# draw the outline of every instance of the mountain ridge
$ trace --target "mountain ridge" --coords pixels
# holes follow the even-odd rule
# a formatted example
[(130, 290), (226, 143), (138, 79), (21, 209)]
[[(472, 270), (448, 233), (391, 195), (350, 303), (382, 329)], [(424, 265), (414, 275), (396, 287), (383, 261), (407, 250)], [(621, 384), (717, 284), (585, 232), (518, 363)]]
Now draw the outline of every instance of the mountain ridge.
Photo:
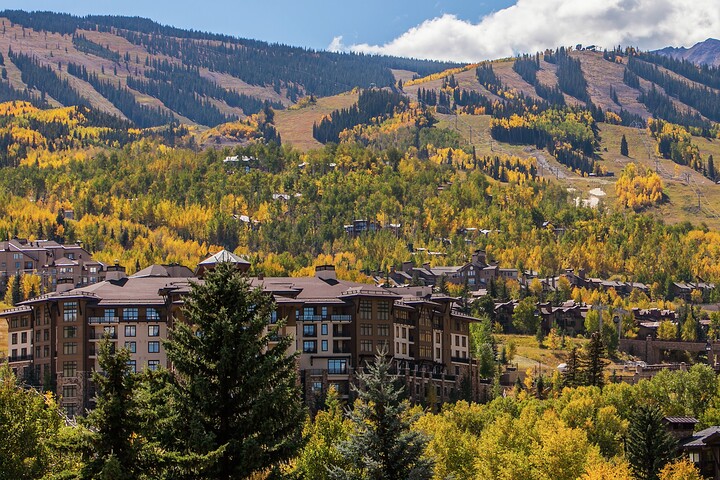
[(689, 48), (683, 47), (666, 47), (655, 51), (655, 53), (672, 57), (677, 59), (686, 60), (699, 65), (720, 66), (720, 39), (709, 38), (702, 42), (699, 42)]

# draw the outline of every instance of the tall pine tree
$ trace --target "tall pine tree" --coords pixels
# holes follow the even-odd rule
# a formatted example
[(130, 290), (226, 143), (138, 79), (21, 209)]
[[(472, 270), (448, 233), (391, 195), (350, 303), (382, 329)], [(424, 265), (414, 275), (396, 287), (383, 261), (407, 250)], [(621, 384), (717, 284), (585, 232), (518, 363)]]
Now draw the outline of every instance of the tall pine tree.
[(184, 311), (187, 321), (176, 325), (166, 346), (167, 356), (174, 364), (177, 381), (174, 399), (184, 425), (182, 442), (187, 450), (201, 454), (216, 452), (220, 458), (201, 476), (216, 479), (245, 478), (256, 472), (265, 470), (293, 456), (299, 447), (305, 412), (297, 380), (295, 356), (287, 353), (294, 339), (278, 335), (281, 323), (270, 325), (271, 313), (276, 309), (272, 297), (260, 289), (253, 289), (246, 278), (230, 264), (220, 264), (206, 275), (203, 283), (194, 284), (185, 301)]
[(624, 156), (628, 156), (629, 154), (628, 143), (625, 136), (624, 133), (621, 139), (620, 150), (620, 154)]
[(340, 445), (339, 450), (350, 463), (349, 466), (331, 466), (330, 478), (337, 480), (421, 480), (432, 478), (432, 462), (423, 456), (427, 440), (421, 433), (410, 430), (413, 419), (407, 414), (408, 402), (403, 400), (403, 388), (396, 385), (396, 379), (390, 372), (391, 364), (383, 352), (379, 352), (374, 363), (368, 366), (368, 373), (358, 373), (362, 388), (356, 389), (359, 399), (350, 417), (355, 429), (349, 439)]
[(663, 426), (663, 415), (658, 407), (645, 404), (640, 404), (631, 419), (626, 440), (626, 455), (636, 479), (645, 480), (657, 480), (659, 471), (675, 457), (676, 441)]
[(606, 353), (606, 349), (600, 332), (596, 332), (591, 335), (590, 341), (587, 345), (580, 360), (581, 370), (581, 375), (584, 385), (603, 387), (605, 382), (604, 373), (604, 369), (607, 364), (605, 359)]

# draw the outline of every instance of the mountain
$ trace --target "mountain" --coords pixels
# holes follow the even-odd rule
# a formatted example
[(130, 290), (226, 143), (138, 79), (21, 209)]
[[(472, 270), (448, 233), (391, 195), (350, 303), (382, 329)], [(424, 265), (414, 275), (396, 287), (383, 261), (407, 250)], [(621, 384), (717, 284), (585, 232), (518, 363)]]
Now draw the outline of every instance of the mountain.
[(211, 127), (259, 112), (266, 104), (276, 109), (285, 108), (305, 96), (328, 96), (351, 90), (355, 87), (394, 87), (399, 77), (424, 76), (458, 66), (454, 63), (417, 60), (393, 57), (319, 51), (166, 26), (139, 17), (95, 16), (78, 17), (66, 14), (5, 10), (0, 13), (0, 64), (5, 71), (0, 87), (0, 100), (20, 99), (50, 106), (86, 105), (129, 121), (139, 127), (152, 127), (174, 121)]
[(686, 60), (698, 65), (720, 66), (720, 40), (710, 38), (702, 42), (700, 42), (689, 48), (681, 47), (667, 47), (656, 51), (655, 53), (668, 56), (677, 59)]

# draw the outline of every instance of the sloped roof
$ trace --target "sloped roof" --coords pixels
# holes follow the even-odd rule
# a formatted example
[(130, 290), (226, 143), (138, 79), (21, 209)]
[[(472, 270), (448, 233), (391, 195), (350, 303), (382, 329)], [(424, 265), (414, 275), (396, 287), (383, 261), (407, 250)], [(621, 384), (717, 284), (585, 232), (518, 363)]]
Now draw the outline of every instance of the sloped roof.
[(239, 256), (224, 249), (219, 252), (211, 256), (199, 263), (199, 265), (214, 265), (220, 263), (234, 263), (250, 265), (250, 262)]
[(193, 277), (193, 272), (187, 267), (180, 265), (163, 265), (155, 264), (137, 272), (131, 276), (132, 278), (149, 277), (173, 277), (177, 278), (188, 277), (186, 278)]

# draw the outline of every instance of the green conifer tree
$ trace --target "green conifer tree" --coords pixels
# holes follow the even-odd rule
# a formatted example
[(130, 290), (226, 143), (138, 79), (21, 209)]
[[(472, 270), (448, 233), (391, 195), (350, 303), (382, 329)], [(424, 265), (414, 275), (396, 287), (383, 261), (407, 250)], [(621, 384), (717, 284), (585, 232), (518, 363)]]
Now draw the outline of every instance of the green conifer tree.
[(384, 352), (379, 352), (374, 363), (368, 366), (368, 373), (359, 373), (359, 378), (362, 388), (356, 389), (358, 399), (352, 412), (350, 418), (354, 425), (354, 430), (349, 439), (340, 445), (340, 451), (350, 462), (349, 466), (333, 466), (330, 471), (330, 478), (337, 480), (412, 480), (432, 479), (432, 462), (423, 455), (427, 440), (420, 432), (412, 431), (410, 426), (414, 420), (407, 414), (408, 402), (403, 400), (403, 388), (396, 385), (396, 380), (390, 372), (391, 365)]
[(580, 361), (577, 347), (573, 346), (573, 347), (568, 355), (566, 362), (566, 367), (562, 374), (562, 386), (572, 388), (579, 386), (581, 382), (579, 371), (580, 365)]
[(600, 332), (596, 332), (591, 335), (590, 341), (587, 345), (580, 360), (582, 383), (585, 385), (603, 387), (605, 382), (604, 373), (604, 369), (607, 364), (605, 359), (606, 351)]
[(663, 415), (658, 407), (641, 403), (638, 407), (631, 419), (627, 434), (626, 447), (626, 455), (636, 479), (645, 480), (657, 480), (659, 471), (675, 457), (676, 441), (663, 426)]
[(305, 412), (297, 380), (295, 356), (286, 353), (294, 339), (278, 335), (283, 322), (270, 326), (271, 313), (276, 309), (272, 297), (260, 289), (253, 289), (245, 277), (231, 264), (221, 264), (205, 276), (203, 283), (194, 284), (185, 301), (184, 311), (187, 321), (176, 325), (166, 346), (167, 356), (174, 364), (177, 381), (174, 397), (183, 427), (182, 442), (187, 450), (200, 454), (219, 453), (218, 461), (203, 473), (203, 477), (218, 479), (244, 478), (291, 458), (300, 446), (301, 433)]
[(628, 156), (629, 154), (628, 144), (625, 135), (623, 135), (621, 139), (620, 150), (620, 154), (624, 156)]

